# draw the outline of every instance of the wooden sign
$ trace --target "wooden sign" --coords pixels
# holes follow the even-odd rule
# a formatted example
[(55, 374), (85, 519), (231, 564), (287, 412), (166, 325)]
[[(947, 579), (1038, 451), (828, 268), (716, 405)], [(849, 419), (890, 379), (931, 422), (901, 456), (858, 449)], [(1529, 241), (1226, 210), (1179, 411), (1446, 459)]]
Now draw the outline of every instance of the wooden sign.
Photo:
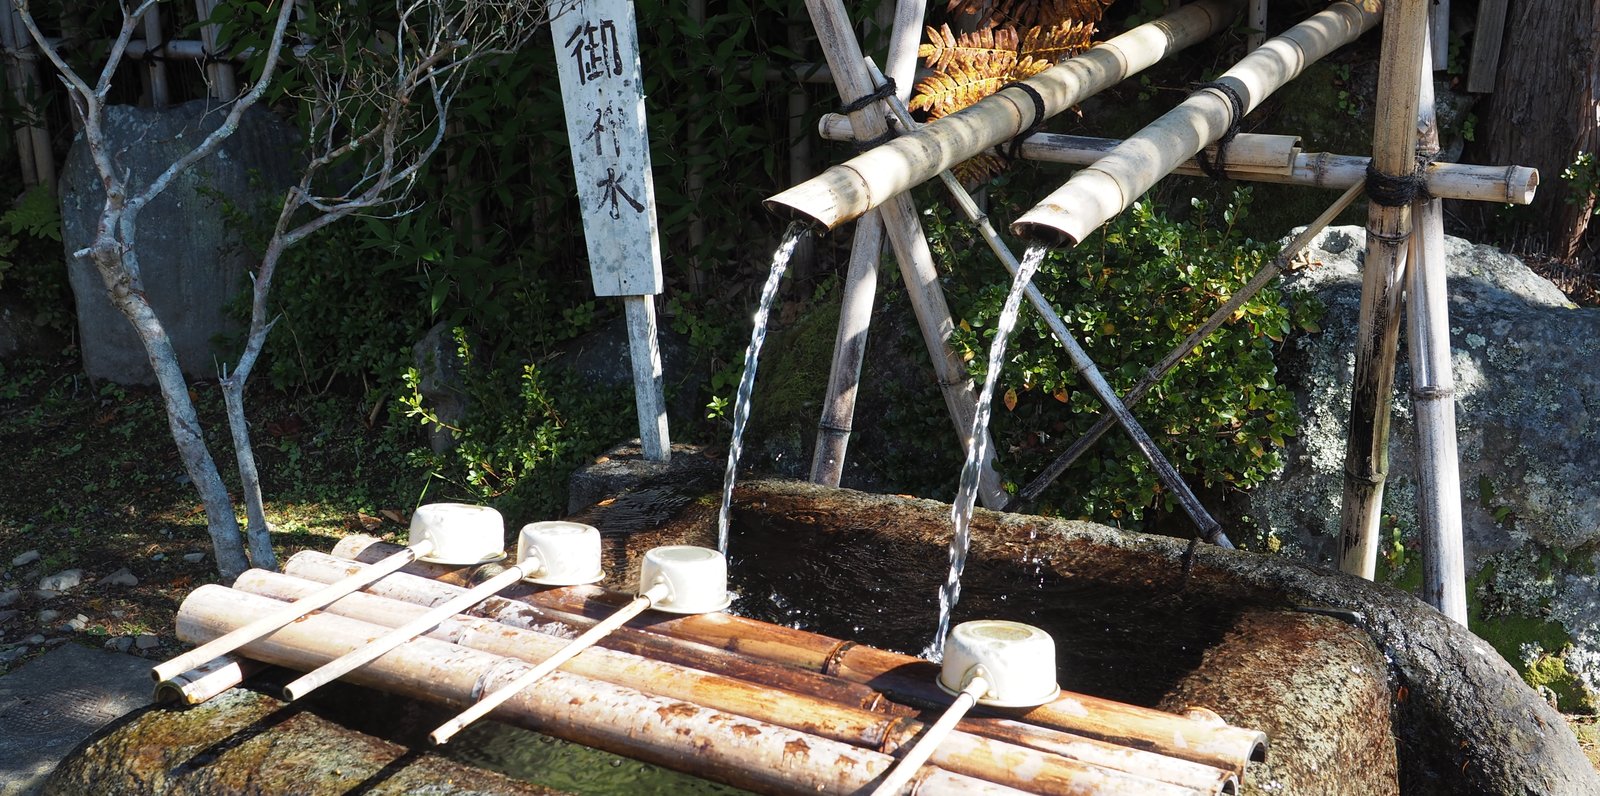
[(663, 282), (634, 9), (631, 0), (557, 0), (550, 5), (551, 23), (578, 195), (581, 205), (594, 292), (600, 296), (641, 296), (661, 293)]

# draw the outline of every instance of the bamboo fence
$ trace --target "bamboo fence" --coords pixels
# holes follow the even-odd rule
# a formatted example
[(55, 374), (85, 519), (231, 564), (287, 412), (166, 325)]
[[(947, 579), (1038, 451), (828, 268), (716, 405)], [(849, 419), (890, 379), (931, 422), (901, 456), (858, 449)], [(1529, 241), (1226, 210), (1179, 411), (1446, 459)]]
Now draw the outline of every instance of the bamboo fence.
[(1012, 231), (1020, 236), (1056, 245), (1077, 243), (1127, 207), (1183, 162), (1223, 135), (1268, 96), (1298, 75), (1303, 69), (1376, 25), (1381, 12), (1341, 0), (1253, 50), (1214, 82), (1235, 94), (1243, 106), (1237, 109), (1221, 87), (1208, 87), (1194, 93), (1172, 110), (1138, 132), (1089, 167), (1078, 171), (1063, 185), (1012, 223)]

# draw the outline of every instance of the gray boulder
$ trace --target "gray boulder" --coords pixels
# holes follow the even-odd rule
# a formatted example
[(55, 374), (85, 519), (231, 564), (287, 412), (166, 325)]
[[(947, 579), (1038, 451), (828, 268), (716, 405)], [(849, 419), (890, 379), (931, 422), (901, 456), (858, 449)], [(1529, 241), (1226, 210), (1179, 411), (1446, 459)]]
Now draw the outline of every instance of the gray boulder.
[[(1447, 237), (1449, 297), (1466, 553), (1475, 621), (1515, 616), (1559, 623), (1559, 628), (1542, 624), (1536, 637), (1490, 639), (1527, 669), (1553, 654), (1589, 689), (1600, 688), (1600, 607), (1595, 606), (1595, 550), (1600, 539), (1600, 350), (1600, 310), (1575, 308), (1556, 288), (1513, 257), (1491, 248)], [(1325, 230), (1309, 249), (1310, 265), (1286, 276), (1285, 291), (1309, 291), (1327, 305), (1320, 332), (1299, 337), (1279, 355), (1280, 378), (1297, 392), (1301, 434), (1291, 442), (1284, 471), (1248, 495), (1249, 515), (1290, 550), (1323, 565), (1336, 561), (1349, 395), (1365, 233), (1359, 226)], [(1384, 562), (1400, 586), (1417, 571), (1415, 430), (1403, 333), (1384, 508), (1405, 553)], [(1473, 626), (1481, 634), (1495, 634), (1488, 621)]]
[(463, 363), (454, 334), (454, 328), (448, 321), (441, 321), (429, 329), (413, 347), (413, 363), (418, 372), (417, 389), (429, 409), (434, 412), (440, 422), (428, 425), (429, 445), (435, 453), (442, 454), (456, 446), (456, 439), (449, 427), (460, 427), (465, 418), (469, 402), (463, 372)]
[[(140, 213), (135, 241), (145, 293), (170, 336), (185, 374), (212, 378), (219, 372), (212, 338), (238, 330), (224, 309), (246, 285), (245, 274), (258, 262), (228, 212), (255, 215), (274, 213), (273, 204), (292, 181), (298, 136), (293, 127), (265, 110), (252, 109), (218, 151), (179, 176)], [(123, 314), (111, 303), (97, 268), (86, 259), (71, 256), (93, 241), (104, 200), (103, 186), (82, 137), (73, 144), (61, 175), (60, 192), (63, 240), (76, 307), (80, 345), (87, 375), (121, 384), (153, 384), (153, 377), (144, 348)], [(225, 111), (199, 101), (159, 110), (119, 105), (106, 108), (104, 127), (114, 165), (128, 173), (129, 189), (137, 193), (221, 124)]]

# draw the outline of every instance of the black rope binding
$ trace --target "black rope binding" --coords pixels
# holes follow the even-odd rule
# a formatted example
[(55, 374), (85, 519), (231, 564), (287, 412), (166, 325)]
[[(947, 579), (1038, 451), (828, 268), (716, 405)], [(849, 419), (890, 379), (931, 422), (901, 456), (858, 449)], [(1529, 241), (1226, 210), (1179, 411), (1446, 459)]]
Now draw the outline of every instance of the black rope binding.
[(1405, 175), (1386, 175), (1378, 170), (1370, 161), (1366, 171), (1364, 190), (1370, 201), (1385, 207), (1397, 207), (1408, 206), (1417, 202), (1430, 200), (1432, 196), (1427, 187), (1427, 180), (1423, 173), (1428, 163), (1420, 164), (1415, 172)]
[(1229, 179), (1226, 174), (1226, 149), (1240, 131), (1242, 120), (1245, 114), (1245, 104), (1242, 98), (1232, 86), (1226, 83), (1218, 81), (1199, 84), (1195, 93), (1208, 89), (1215, 89), (1226, 97), (1231, 106), (1230, 122), (1226, 131), (1215, 141), (1216, 151), (1215, 161), (1203, 148), (1196, 154), (1196, 159), (1204, 173), (1216, 180), (1223, 181)]
[(1045, 101), (1038, 91), (1031, 86), (1021, 82), (1009, 82), (994, 93), (998, 93), (1008, 88), (1018, 88), (1028, 95), (1033, 105), (1034, 114), (1030, 125), (1005, 144), (996, 146), (996, 152), (1012, 160), (1016, 160), (1019, 156), (1022, 145), (1025, 139), (1042, 129), (1047, 121)]
[(892, 78), (885, 78), (885, 82), (873, 91), (841, 106), (839, 113), (847, 115), (863, 109), (875, 102), (894, 96), (896, 92), (896, 85)]
[(892, 117), (886, 117), (885, 121), (887, 128), (883, 134), (869, 139), (854, 139), (849, 143), (857, 153), (865, 152), (887, 143), (897, 137), (899, 133), (896, 120)]

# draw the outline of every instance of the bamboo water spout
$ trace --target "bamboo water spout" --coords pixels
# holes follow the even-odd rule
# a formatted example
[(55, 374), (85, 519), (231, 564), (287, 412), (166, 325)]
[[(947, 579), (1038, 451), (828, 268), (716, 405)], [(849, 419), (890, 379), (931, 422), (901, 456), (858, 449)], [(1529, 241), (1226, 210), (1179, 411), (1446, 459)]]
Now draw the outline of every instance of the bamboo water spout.
[[(764, 203), (775, 214), (806, 219), (829, 230), (835, 228), (986, 149), (1014, 138), (1037, 121), (1032, 100), (1020, 89), (1007, 89), (949, 116), (831, 168), (812, 180), (773, 196)], [(1241, 9), (1243, 0), (1201, 0), (1096, 46), (1023, 82), (1042, 97), (1047, 119), (1137, 73), (1176, 52), (1226, 29)]]
[[(1211, 142), (1217, 140), (1273, 92), (1294, 78), (1306, 67), (1375, 26), (1381, 14), (1342, 0), (1263, 44), (1218, 78), (1215, 85), (1196, 92), (1175, 108), (1128, 139), (1090, 167), (1076, 172), (1065, 184), (1018, 219), (1011, 228), (1014, 234), (1053, 245), (1077, 244)], [(1236, 108), (1227, 91), (1236, 95), (1242, 107)]]
[[(1241, 132), (1231, 143), (1223, 170), (1231, 179), (1343, 190), (1363, 183), (1370, 158), (1322, 152), (1310, 154), (1285, 145), (1290, 136), (1263, 136)], [(1523, 205), (1532, 202), (1541, 178), (1537, 169), (1523, 166), (1491, 166), (1433, 161), (1422, 171), (1431, 197)], [(1024, 139), (1019, 153), (1024, 159), (1081, 166), (1091, 165), (1121, 144), (1121, 140), (1050, 133), (1036, 133)], [(830, 140), (849, 140), (853, 138), (848, 119), (837, 114), (826, 114), (819, 122), (820, 135)], [(1173, 173), (1191, 176), (1205, 175), (1197, 160), (1189, 159), (1178, 166)], [(1286, 166), (1280, 161), (1280, 151), (1293, 154)]]

